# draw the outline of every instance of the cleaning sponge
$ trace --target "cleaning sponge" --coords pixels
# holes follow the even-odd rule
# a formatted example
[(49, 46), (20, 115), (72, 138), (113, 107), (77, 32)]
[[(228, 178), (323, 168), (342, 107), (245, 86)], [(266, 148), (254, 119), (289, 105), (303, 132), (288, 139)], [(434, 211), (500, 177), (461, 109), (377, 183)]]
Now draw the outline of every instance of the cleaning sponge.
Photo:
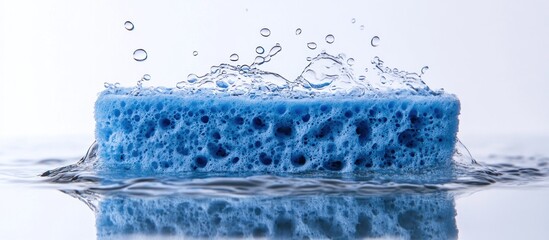
[(135, 96), (125, 91), (112, 92), (106, 90), (100, 94), (95, 106), (96, 138), (99, 146), (100, 168), (105, 172), (113, 169), (146, 175), (195, 171), (206, 172), (267, 172), (271, 173), (325, 171), (330, 172), (383, 171), (410, 171), (450, 166), (458, 128), (459, 100), (452, 94), (424, 95), (402, 92), (380, 92), (359, 97), (339, 96), (325, 96), (310, 98), (292, 98), (277, 96), (262, 98), (198, 93), (190, 94), (152, 92)]

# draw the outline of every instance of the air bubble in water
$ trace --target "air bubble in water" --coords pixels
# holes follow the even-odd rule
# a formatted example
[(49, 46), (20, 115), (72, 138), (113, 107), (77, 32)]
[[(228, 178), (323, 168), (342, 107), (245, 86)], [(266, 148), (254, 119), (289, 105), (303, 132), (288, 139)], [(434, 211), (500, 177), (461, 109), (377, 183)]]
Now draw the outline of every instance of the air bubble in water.
[(198, 76), (196, 74), (192, 74), (192, 73), (188, 75), (187, 80), (189, 83), (194, 83), (198, 80)]
[(364, 24), (363, 26), (362, 24), (360, 27), (360, 30), (364, 30), (365, 28)]
[(152, 78), (151, 77), (149, 74), (145, 74), (144, 76), (143, 74), (142, 80), (147, 81), (148, 81)]
[(264, 52), (264, 48), (260, 46), (256, 47), (256, 50), (255, 50), (257, 54), (263, 54)]
[(263, 37), (267, 37), (270, 36), (271, 32), (270, 29), (266, 28), (262, 28), (260, 31), (260, 33)]
[(350, 66), (352, 66), (355, 62), (354, 58), (350, 58), (348, 59), (347, 60), (347, 64)]
[(300, 35), (302, 33), (302, 29), (301, 28), (297, 28), (295, 32), (296, 35)]
[(317, 48), (317, 44), (314, 42), (309, 42), (308, 44), (307, 42), (307, 47), (312, 50), (316, 49)]
[(131, 21), (127, 21), (124, 23), (124, 27), (129, 31), (132, 31), (134, 28), (134, 26), (132, 22)]
[(239, 60), (239, 56), (235, 53), (233, 53), (234, 54), (231, 54), (229, 59), (231, 60), (229, 61), (238, 61)]
[(328, 44), (332, 44), (335, 40), (335, 37), (331, 34), (330, 34), (326, 36), (325, 39)]
[(421, 75), (425, 74), (429, 69), (429, 67), (428, 66), (424, 66), (421, 70)]
[(147, 52), (143, 49), (138, 49), (134, 51), (133, 56), (136, 61), (143, 61), (147, 59)]
[(367, 68), (363, 69), (366, 71), (364, 72), (368, 72), (369, 69)]
[(371, 40), (371, 44), (373, 47), (377, 47), (378, 46), (380, 42), (380, 38), (378, 36), (374, 36)]
[(351, 21), (351, 23), (354, 23), (352, 24), (356, 23), (356, 19), (354, 18), (352, 18)]
[(364, 75), (360, 75), (358, 79), (362, 81), (365, 80), (366, 77)]
[(197, 51), (193, 51), (193, 56), (197, 56), (198, 54), (198, 52)]

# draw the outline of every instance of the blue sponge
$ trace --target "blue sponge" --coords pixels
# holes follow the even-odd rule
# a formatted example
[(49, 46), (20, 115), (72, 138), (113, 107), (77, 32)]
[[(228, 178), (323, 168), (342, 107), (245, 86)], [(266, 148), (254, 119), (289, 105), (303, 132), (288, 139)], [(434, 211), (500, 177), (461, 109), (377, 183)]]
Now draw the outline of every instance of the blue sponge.
[(457, 231), (453, 196), (445, 192), (433, 194), (399, 194), (395, 195), (354, 197), (346, 196), (278, 197), (228, 198), (224, 197), (202, 198), (174, 196), (159, 198), (112, 196), (100, 202), (96, 213), (96, 226), (99, 239), (130, 235), (136, 236), (164, 235), (179, 236), (185, 238), (260, 238), (295, 239), (344, 239), (394, 237), (406, 239), (453, 239), (457, 237)]
[(429, 95), (383, 92), (359, 97), (339, 96), (291, 99), (286, 97), (251, 98), (247, 96), (237, 96), (208, 94), (153, 93), (135, 96), (125, 91), (118, 92), (104, 91), (99, 97), (95, 105), (96, 137), (99, 147), (100, 167), (104, 172), (115, 169), (145, 175), (196, 171), (201, 172), (256, 172), (285, 173), (310, 172), (409, 171), (449, 167), (455, 144), (460, 106), (458, 98), (451, 94)]

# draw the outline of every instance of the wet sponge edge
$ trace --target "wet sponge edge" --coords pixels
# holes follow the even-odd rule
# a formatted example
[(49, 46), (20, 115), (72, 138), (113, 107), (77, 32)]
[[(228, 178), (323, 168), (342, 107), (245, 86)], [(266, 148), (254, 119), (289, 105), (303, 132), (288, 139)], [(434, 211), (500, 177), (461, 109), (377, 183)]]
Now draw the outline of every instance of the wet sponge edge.
[(194, 171), (209, 172), (299, 172), (318, 171), (339, 172), (374, 171), (409, 171), (450, 166), (458, 129), (459, 101), (455, 95), (445, 94), (434, 96), (389, 94), (367, 97), (343, 97), (303, 99), (272, 98), (266, 99), (252, 99), (242, 96), (230, 96), (159, 94), (140, 96), (102, 92), (95, 104), (96, 138), (99, 145), (100, 168), (104, 171), (115, 169), (148, 175), (161, 173)]

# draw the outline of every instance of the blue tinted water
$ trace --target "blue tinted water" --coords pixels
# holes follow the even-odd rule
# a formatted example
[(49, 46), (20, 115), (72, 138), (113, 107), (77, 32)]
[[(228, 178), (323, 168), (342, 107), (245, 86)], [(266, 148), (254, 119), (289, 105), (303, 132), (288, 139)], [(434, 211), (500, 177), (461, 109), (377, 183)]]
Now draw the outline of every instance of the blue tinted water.
[[(441, 179), (424, 184), (425, 177), (432, 181), (432, 175), (419, 176), (393, 175), (290, 175), (228, 176), (221, 173), (214, 175), (182, 175), (158, 178), (143, 178), (127, 176), (123, 179), (97, 175), (89, 168), (78, 165), (50, 170), (77, 162), (77, 148), (61, 146), (65, 142), (31, 141), (24, 146), (13, 143), (2, 146), (0, 173), (0, 184), (4, 192), (1, 204), (9, 214), (1, 217), (3, 239), (28, 237), (55, 238), (95, 238), (104, 239), (148, 236), (172, 238), (242, 238), (256, 237), (279, 238), (382, 238), (443, 239), (461, 237), (483, 238), (495, 222), (501, 237), (526, 236), (542, 239), (546, 230), (542, 220), (549, 211), (542, 203), (549, 198), (547, 175), (549, 171), (549, 155), (532, 150), (525, 141), (501, 140), (505, 145), (518, 147), (520, 151), (502, 151), (496, 147), (483, 151), (487, 153), (477, 157), (477, 163), (468, 162), (467, 158), (457, 159), (452, 179)], [(26, 232), (31, 220), (17, 221), (36, 204), (40, 210), (31, 210), (29, 217), (43, 225), (51, 224), (71, 212), (79, 213), (62, 221), (56, 230)], [(536, 139), (530, 142), (543, 151), (542, 140)], [(67, 235), (72, 231), (83, 228), (72, 235)], [(519, 221), (527, 216), (531, 221)], [(53, 198), (47, 196), (61, 191)], [(515, 226), (507, 229), (506, 224)], [(93, 155), (93, 148), (88, 155)]]

